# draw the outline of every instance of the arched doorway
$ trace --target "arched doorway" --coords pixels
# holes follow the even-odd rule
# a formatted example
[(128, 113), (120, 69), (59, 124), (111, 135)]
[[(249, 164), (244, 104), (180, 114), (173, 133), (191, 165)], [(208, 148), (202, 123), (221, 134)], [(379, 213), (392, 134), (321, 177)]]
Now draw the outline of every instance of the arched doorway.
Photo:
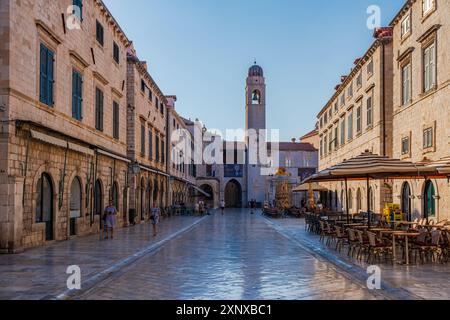
[(424, 194), (424, 214), (426, 219), (435, 217), (436, 213), (435, 193), (435, 189), (433, 184), (431, 180), (429, 180), (425, 183)]
[(70, 192), (70, 228), (69, 226), (70, 232), (70, 236), (72, 236), (76, 235), (76, 220), (81, 217), (82, 198), (82, 191), (80, 179), (77, 177), (75, 177), (71, 185)]
[[(95, 184), (94, 193), (94, 215), (98, 215), (98, 216), (102, 217), (103, 209), (103, 196), (102, 185), (100, 180), (97, 180)], [(103, 227), (103, 221), (100, 217), (100, 223), (102, 229)]]
[(156, 179), (154, 180), (153, 199), (153, 204), (156, 206), (158, 206), (158, 191), (159, 193), (158, 187), (158, 183)]
[(236, 208), (242, 207), (242, 190), (241, 186), (238, 181), (234, 180), (229, 181), (225, 189), (225, 202), (227, 207)]
[(36, 223), (45, 223), (45, 237), (46, 241), (54, 240), (54, 233), (53, 229), (54, 225), (53, 199), (53, 187), (49, 174), (43, 173), (37, 184), (37, 191), (36, 214)]
[(139, 207), (140, 213), (141, 221), (144, 221), (145, 219), (145, 190), (146, 192), (145, 179), (143, 178), (141, 179), (140, 190), (140, 209)]
[(408, 182), (404, 182), (402, 189), (401, 198), (401, 206), (402, 214), (403, 212), (406, 216), (406, 220), (410, 221), (412, 220), (411, 212), (412, 214), (411, 199), (411, 190), (410, 186)]
[(208, 208), (214, 208), (214, 193), (213, 188), (209, 185), (205, 184), (200, 187), (204, 192), (210, 195), (210, 197), (203, 195), (200, 196), (200, 200), (204, 202), (208, 205)]
[(375, 208), (375, 203), (374, 192), (372, 187), (370, 187), (369, 190), (369, 208), (368, 212), (369, 210), (372, 214), (374, 212)]

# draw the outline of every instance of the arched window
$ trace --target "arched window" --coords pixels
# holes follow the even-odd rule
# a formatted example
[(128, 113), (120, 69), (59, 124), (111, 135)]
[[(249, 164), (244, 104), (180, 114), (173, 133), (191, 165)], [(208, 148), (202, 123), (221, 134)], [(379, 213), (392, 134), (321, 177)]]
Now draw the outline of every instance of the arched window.
[(53, 188), (51, 180), (49, 174), (43, 173), (37, 184), (36, 215), (36, 223), (45, 223), (46, 226), (45, 231), (46, 236), (46, 240), (53, 240)]
[(94, 193), (94, 214), (96, 215), (100, 215), (101, 217), (103, 210), (103, 196), (102, 185), (100, 180), (97, 180), (95, 184)]
[(75, 177), (71, 184), (70, 195), (70, 235), (72, 236), (76, 235), (76, 222), (77, 218), (81, 217), (82, 191), (81, 183), (79, 178)]
[(252, 104), (255, 105), (260, 105), (261, 103), (261, 94), (259, 90), (254, 90), (252, 93)]
[(357, 190), (356, 200), (357, 202), (357, 207), (356, 207), (358, 214), (362, 209), (362, 205), (361, 190), (359, 187)]
[(113, 204), (117, 211), (119, 211), (119, 190), (118, 183), (116, 182), (114, 182), (112, 187), (111, 194), (111, 200)]
[(402, 189), (401, 200), (401, 208), (402, 212), (406, 215), (407, 220), (410, 221), (412, 220), (411, 213), (411, 190), (410, 186), (408, 182), (404, 182)]
[(431, 180), (429, 180), (425, 183), (424, 196), (424, 210), (425, 216), (426, 218), (435, 217), (436, 213), (435, 189)]
[(334, 193), (334, 206), (335, 210), (339, 210), (339, 199), (338, 192), (337, 189)]
[(76, 176), (72, 182), (70, 192), (70, 217), (73, 218), (77, 218), (81, 217), (82, 197), (82, 189), (80, 179)]
[(374, 204), (375, 202), (373, 189), (371, 186), (369, 189), (369, 210), (370, 212), (374, 212)]
[(353, 209), (353, 194), (351, 189), (349, 190), (348, 191), (348, 201), (349, 211)]

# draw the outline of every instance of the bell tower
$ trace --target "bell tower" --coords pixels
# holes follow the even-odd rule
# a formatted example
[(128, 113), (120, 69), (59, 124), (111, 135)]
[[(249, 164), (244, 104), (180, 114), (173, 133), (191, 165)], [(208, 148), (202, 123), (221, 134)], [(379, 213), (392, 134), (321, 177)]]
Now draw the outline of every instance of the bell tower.
[(263, 69), (255, 63), (254, 65), (250, 67), (246, 83), (246, 130), (251, 129), (261, 130), (262, 129), (266, 129), (266, 89), (265, 80), (264, 76)]

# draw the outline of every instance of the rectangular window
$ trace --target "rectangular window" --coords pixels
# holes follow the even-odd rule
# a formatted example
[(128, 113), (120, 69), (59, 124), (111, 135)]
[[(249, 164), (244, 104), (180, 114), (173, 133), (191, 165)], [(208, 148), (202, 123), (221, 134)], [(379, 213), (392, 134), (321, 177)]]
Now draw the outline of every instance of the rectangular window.
[(78, 7), (78, 12), (74, 10), (73, 13), (73, 14), (77, 14), (79, 11), (79, 17), (78, 17), (81, 22), (83, 18), (83, 0), (73, 0), (73, 6)]
[(83, 97), (82, 91), (83, 81), (82, 74), (75, 70), (73, 70), (72, 77), (72, 117), (77, 120), (81, 121), (82, 119), (82, 104), (83, 100), (82, 95)]
[(425, 15), (429, 12), (434, 8), (434, 0), (422, 0), (423, 2), (423, 15)]
[(341, 140), (340, 143), (342, 145), (344, 145), (346, 141), (345, 139), (346, 131), (345, 132), (346, 128), (345, 118), (343, 118), (340, 125), (341, 136), (340, 139)]
[(336, 101), (334, 105), (334, 112), (337, 113), (339, 108), (338, 106), (338, 102)]
[(348, 97), (352, 97), (353, 95), (353, 82), (351, 82), (348, 88)]
[(40, 49), (40, 102), (41, 102), (49, 106), (54, 106), (54, 53), (43, 44), (41, 44)]
[(140, 153), (141, 151), (141, 156), (144, 157), (145, 155), (146, 150), (145, 149), (145, 125), (143, 124), (141, 124), (141, 148)]
[(163, 139), (161, 139), (161, 163), (165, 163), (165, 143)]
[(155, 101), (155, 106), (157, 110), (159, 107), (159, 100), (156, 96)]
[(333, 150), (333, 134), (332, 130), (330, 130), (329, 135), (329, 152), (330, 154)]
[(345, 92), (344, 92), (341, 97), (341, 106), (344, 106), (345, 104)]
[(353, 111), (350, 111), (349, 115), (348, 116), (348, 140), (354, 139), (353, 138)]
[(425, 149), (433, 147), (434, 143), (433, 130), (433, 128), (428, 128), (424, 130), (423, 135), (423, 148)]
[(362, 86), (362, 72), (360, 72), (357, 78), (357, 86), (360, 87)]
[(323, 157), (323, 139), (321, 139), (320, 142), (320, 157)]
[(401, 150), (402, 155), (408, 155), (410, 152), (410, 138), (408, 137), (404, 137), (403, 139), (402, 137)]
[(367, 69), (368, 76), (369, 75), (373, 75), (374, 69), (373, 60), (372, 58), (368, 64)]
[(325, 132), (324, 143), (324, 155), (326, 156), (328, 153), (328, 138), (326, 133)]
[(119, 134), (120, 129), (119, 122), (119, 105), (115, 100), (113, 103), (113, 136), (115, 139), (119, 139)]
[(119, 47), (116, 42), (113, 42), (113, 59), (118, 63), (119, 63), (120, 57)]
[(152, 130), (150, 130), (148, 135), (149, 139), (149, 159), (152, 160), (153, 158), (153, 135)]
[(145, 91), (146, 85), (144, 80), (142, 78), (141, 80), (141, 92), (144, 93), (145, 93)]
[(151, 90), (149, 89), (148, 97), (149, 101), (153, 101), (153, 95)]
[(96, 23), (96, 39), (98, 43), (102, 46), (104, 45), (104, 29), (101, 23), (97, 20)]
[(96, 94), (95, 113), (95, 121), (96, 129), (100, 131), (103, 131), (103, 110), (104, 96), (103, 91), (102, 91), (98, 88), (96, 88)]
[(436, 46), (434, 42), (424, 50), (423, 55), (423, 68), (424, 76), (423, 74), (424, 84), (424, 92), (427, 92), (435, 88), (436, 82)]
[(401, 36), (402, 38), (406, 35), (410, 33), (411, 27), (411, 19), (409, 13), (403, 20), (401, 24)]
[(158, 135), (156, 135), (155, 138), (155, 144), (156, 158), (156, 162), (159, 162), (160, 160), (160, 140)]
[(339, 128), (337, 125), (334, 129), (334, 148), (337, 149), (338, 149), (339, 145)]
[(409, 63), (403, 67), (402, 68), (402, 105), (405, 105), (411, 102), (411, 63)]
[(164, 117), (164, 105), (162, 102), (160, 105), (160, 112)]
[(356, 122), (357, 126), (356, 127), (358, 135), (362, 130), (362, 108), (360, 105), (357, 109), (356, 118)]
[(324, 124), (326, 125), (328, 122), (328, 113), (326, 112), (324, 116)]
[(367, 100), (367, 126), (369, 127), (373, 125), (373, 101), (372, 97), (369, 97)]

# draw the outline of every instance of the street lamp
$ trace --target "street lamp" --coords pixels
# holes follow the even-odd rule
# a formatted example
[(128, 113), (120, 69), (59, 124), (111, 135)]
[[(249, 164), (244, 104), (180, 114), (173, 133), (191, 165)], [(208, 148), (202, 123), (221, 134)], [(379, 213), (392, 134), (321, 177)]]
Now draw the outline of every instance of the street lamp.
[(135, 173), (135, 175), (140, 173), (140, 166), (138, 162), (134, 162), (131, 166), (131, 170), (134, 175)]

